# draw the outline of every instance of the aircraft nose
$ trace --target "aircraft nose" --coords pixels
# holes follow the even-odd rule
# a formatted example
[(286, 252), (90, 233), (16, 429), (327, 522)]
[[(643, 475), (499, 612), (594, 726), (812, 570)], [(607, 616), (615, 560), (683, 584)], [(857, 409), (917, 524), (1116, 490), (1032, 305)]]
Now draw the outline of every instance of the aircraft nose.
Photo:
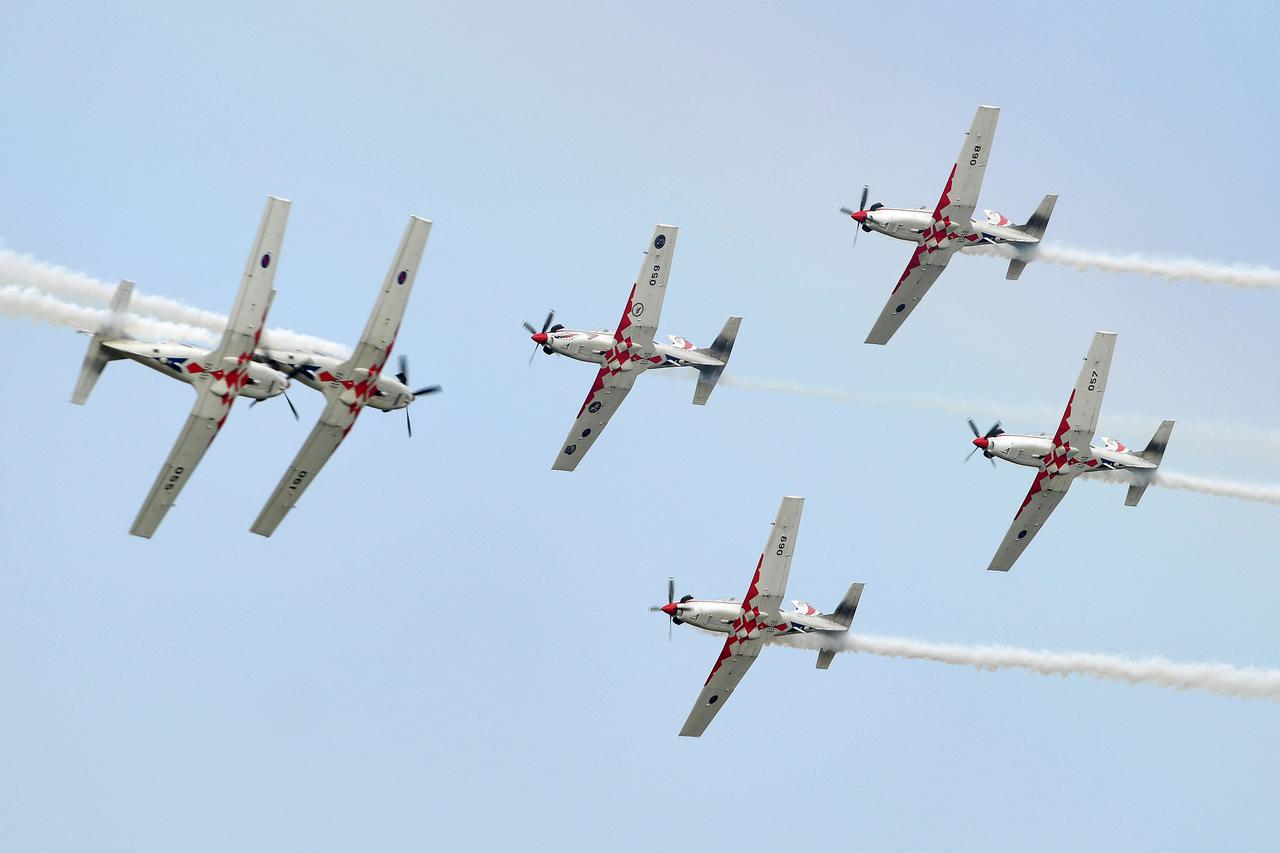
[(982, 437), (978, 437), (973, 439), (972, 443), (977, 447), (984, 449), (984, 450), (988, 448), (990, 442), (988, 438)]
[(673, 617), (676, 615), (677, 607), (678, 606), (674, 601), (665, 605), (660, 608), (661, 612)]
[(536, 343), (544, 346), (547, 344), (548, 336), (545, 332), (541, 332), (531, 335), (531, 340)]
[(856, 221), (860, 223), (864, 223), (868, 215), (867, 211), (861, 210), (851, 214), (852, 218)]

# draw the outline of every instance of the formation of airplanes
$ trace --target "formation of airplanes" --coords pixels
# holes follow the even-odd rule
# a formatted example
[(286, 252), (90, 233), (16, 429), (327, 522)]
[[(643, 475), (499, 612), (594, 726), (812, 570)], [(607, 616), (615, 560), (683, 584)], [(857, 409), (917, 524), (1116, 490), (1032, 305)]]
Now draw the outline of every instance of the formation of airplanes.
[(294, 377), (325, 394), (327, 403), (313, 431), (263, 507), (251, 530), (269, 537), (347, 435), (366, 405), (387, 411), (408, 407), (417, 397), (440, 389), (436, 386), (410, 391), (403, 361), (399, 376), (385, 376), (383, 370), (392, 351), (432, 225), (429, 221), (412, 216), (354, 354), (344, 361), (309, 353), (264, 350), (261, 339), (275, 291), (273, 286), (290, 207), (288, 200), (269, 197), (222, 340), (213, 351), (178, 343), (151, 344), (127, 338), (121, 326), (134, 288), (130, 281), (121, 282), (113, 297), (105, 324), (93, 333), (71, 400), (83, 406), (108, 361), (129, 358), (192, 386), (197, 396), (189, 417), (135, 519), (129, 533), (144, 538), (152, 537), (225, 423), (239, 395), (258, 401), (286, 393)]
[[(348, 359), (310, 351), (267, 347), (262, 341), (291, 203), (271, 196), (267, 204), (221, 339), (213, 350), (176, 342), (155, 343), (131, 339), (124, 331), (134, 284), (122, 280), (113, 296), (106, 320), (92, 335), (71, 400), (83, 406), (108, 361), (130, 359), (192, 386), (196, 397), (189, 416), (135, 518), (130, 533), (151, 538), (226, 422), (238, 396), (257, 402), (282, 396), (297, 416), (287, 392), (294, 380), (325, 395), (325, 408), (249, 529), (271, 537), (341, 444), (365, 408), (404, 412), (410, 436), (409, 406), (441, 386), (411, 387), (403, 354), (393, 376), (388, 366), (430, 233), (431, 221), (411, 216), (355, 350)], [(690, 368), (698, 373), (692, 403), (705, 405), (729, 362), (743, 318), (731, 315), (710, 346), (703, 348), (678, 335), (659, 342), (657, 333), (678, 235), (676, 226), (658, 224), (614, 329), (576, 330), (554, 323), (555, 311), (548, 313), (540, 328), (524, 323), (536, 350), (597, 366), (594, 380), (553, 460), (552, 470), (573, 472), (604, 430), (642, 373), (653, 369)], [(1058, 196), (1049, 194), (1022, 225), (991, 209), (982, 220), (973, 218), (1000, 111), (984, 105), (977, 112), (937, 204), (932, 208), (890, 208), (878, 203), (867, 206), (869, 189), (864, 188), (858, 210), (840, 208), (864, 231), (873, 231), (916, 244), (913, 254), (865, 342), (886, 345), (934, 283), (956, 251), (971, 245), (1005, 245), (1012, 252), (1006, 278), (1018, 279), (1044, 234)], [(1124, 504), (1135, 507), (1156, 474), (1172, 432), (1173, 421), (1163, 421), (1144, 450), (1135, 451), (1109, 437), (1093, 443), (1115, 344), (1114, 332), (1097, 331), (1060, 422), (1052, 436), (1005, 433), (999, 421), (983, 433), (971, 419), (973, 453), (1035, 469), (1035, 478), (988, 568), (1008, 572), (1078, 477), (1095, 472), (1125, 472), (1131, 481)], [(817, 668), (829, 668), (841, 639), (850, 629), (864, 586), (855, 582), (833, 612), (824, 614), (801, 600), (782, 608), (803, 507), (802, 497), (784, 497), (743, 599), (675, 598), (674, 580), (669, 582), (667, 604), (652, 608), (678, 624), (728, 636), (679, 735), (701, 736), (765, 646), (778, 637), (813, 633), (823, 638)]]

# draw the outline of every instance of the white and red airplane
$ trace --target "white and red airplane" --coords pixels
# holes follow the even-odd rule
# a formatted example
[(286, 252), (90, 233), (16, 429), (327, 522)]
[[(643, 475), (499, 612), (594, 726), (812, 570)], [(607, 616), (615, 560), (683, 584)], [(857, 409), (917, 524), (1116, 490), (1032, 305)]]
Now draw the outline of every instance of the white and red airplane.
[[(666, 614), (673, 624), (689, 624), (706, 631), (729, 635), (697, 700), (679, 734), (691, 737), (700, 736), (730, 696), (766, 643), (775, 637), (800, 633), (823, 633), (841, 636), (850, 629), (864, 586), (861, 582), (852, 584), (833, 614), (822, 614), (806, 602), (794, 600), (795, 610), (781, 610), (803, 508), (804, 498), (788, 496), (783, 499), (744, 599), (699, 600), (687, 595), (676, 601), (674, 597), (674, 579), (668, 581), (668, 604), (650, 610)], [(823, 649), (818, 652), (817, 668), (828, 669), (836, 651)]]
[(704, 406), (728, 362), (742, 318), (730, 317), (711, 346), (702, 350), (684, 338), (671, 336), (672, 345), (654, 342), (678, 232), (677, 226), (657, 225), (649, 244), (641, 267), (616, 330), (577, 331), (553, 324), (554, 312), (549, 313), (540, 331), (524, 322), (533, 342), (547, 352), (601, 365), (590, 390), (553, 465), (553, 470), (573, 471), (606, 426), (642, 372), (654, 368), (691, 367), (700, 372), (692, 403)]
[(314, 353), (265, 350), (258, 356), (275, 368), (288, 371), (288, 376), (324, 393), (328, 401), (315, 427), (263, 507), (250, 530), (269, 538), (347, 435), (365, 406), (387, 411), (405, 408), (406, 422), (412, 436), (407, 407), (420, 397), (440, 390), (440, 385), (409, 390), (406, 361), (401, 356), (400, 371), (394, 379), (382, 373), (393, 348), (420, 264), (432, 223), (414, 215), (410, 220), (353, 356), (344, 361)]
[(1075, 477), (1093, 472), (1108, 471), (1128, 471), (1134, 480), (1127, 490), (1125, 506), (1136, 506), (1160, 464), (1174, 424), (1171, 420), (1163, 421), (1144, 450), (1135, 452), (1113, 439), (1103, 437), (1098, 448), (1092, 445), (1115, 344), (1115, 332), (1098, 331), (1095, 335), (1055, 435), (1019, 435), (1003, 432), (998, 422), (985, 433), (980, 433), (971, 418), (969, 425), (975, 436), (972, 450), (966, 460), (979, 450), (994, 463), (995, 458), (1037, 469), (1036, 477), (988, 568), (997, 571), (1008, 571), (1061, 501)]
[(878, 203), (866, 206), (869, 189), (864, 187), (858, 211), (841, 208), (840, 212), (850, 216), (863, 231), (874, 231), (918, 245), (866, 340), (870, 344), (886, 344), (922, 299), (957, 250), (966, 245), (1005, 244), (1022, 251), (1009, 264), (1006, 279), (1016, 280), (1031, 258), (1029, 250), (1041, 241), (1058, 196), (1049, 193), (1026, 223), (1017, 225), (998, 211), (985, 210), (986, 220), (972, 220), (994, 136), (1000, 109), (980, 105), (936, 207), (930, 208), (890, 208)]
[(290, 383), (284, 374), (252, 360), (274, 295), (273, 283), (290, 207), (287, 200), (269, 197), (222, 340), (216, 349), (209, 351), (179, 343), (150, 344), (130, 339), (122, 332), (122, 321), (132, 293), (132, 282), (122, 281), (114, 295), (106, 323), (93, 335), (71, 400), (83, 406), (108, 361), (129, 358), (192, 385), (197, 398), (190, 415), (129, 531), (134, 535), (150, 539), (225, 422), (237, 396), (248, 396), (256, 401), (285, 393)]

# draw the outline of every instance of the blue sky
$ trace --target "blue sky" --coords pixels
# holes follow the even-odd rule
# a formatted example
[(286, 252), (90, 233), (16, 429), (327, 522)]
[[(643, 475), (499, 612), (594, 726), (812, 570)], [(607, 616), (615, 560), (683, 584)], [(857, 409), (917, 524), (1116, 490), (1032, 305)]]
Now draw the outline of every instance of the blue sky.
[[(995, 259), (960, 257), (887, 349), (860, 343), (909, 256), (905, 244), (853, 233), (835, 211), (870, 183), (873, 198), (902, 205), (934, 202), (977, 103), (1004, 108), (981, 201), (1022, 220), (1046, 191), (1062, 194), (1048, 238), (1080, 247), (1280, 265), (1268, 227), (1276, 194), (1273, 39), (1252, 5), (1219, 4), (1199, 14), (1154, 4), (932, 13), (909, 7), (653, 3), (538, 6), (393, 4), (5, 5), (0, 85), (9, 120), (0, 147), (0, 242), (15, 250), (225, 313), (267, 193), (293, 199), (272, 322), (352, 344), (410, 212), (436, 222), (398, 346), (413, 359), (414, 381), (447, 389), (416, 406), (412, 441), (398, 415), (368, 415), (272, 540), (246, 528), (322, 408), (320, 397), (298, 387), (299, 424), (277, 403), (237, 411), (152, 542), (126, 532), (191, 403), (189, 390), (131, 364), (111, 365), (84, 409), (67, 404), (85, 341), (65, 330), (4, 320), (4, 569), (0, 574), (0, 849), (15, 850), (549, 849), (704, 844), (846, 844), (882, 850), (1270, 849), (1274, 844), (1276, 706), (1212, 696), (847, 655), (820, 673), (808, 653), (771, 649), (701, 741), (675, 737), (718, 645), (647, 612), (674, 574), (681, 594), (742, 595), (781, 494), (808, 498), (788, 593), (830, 607), (853, 579), (868, 582), (854, 629), (933, 640), (1118, 652), (1278, 667), (1273, 507), (1153, 489), (1135, 511), (1117, 487), (1080, 485), (1009, 576), (983, 570), (1029, 483), (1030, 471), (961, 463), (971, 436), (952, 412), (857, 406), (721, 387), (704, 410), (690, 406), (691, 384), (647, 377), (574, 475), (550, 472), (553, 455), (592, 379), (590, 366), (537, 357), (518, 324), (553, 307), (570, 327), (615, 323), (654, 222), (681, 226), (662, 329), (707, 343), (730, 313), (746, 317), (729, 373), (883, 394), (934, 394), (1030, 405), (1063, 404), (1094, 330), (1120, 335), (1103, 416), (1150, 415), (1150, 428), (1119, 438), (1140, 446), (1161, 418), (1266, 426), (1276, 421), (1274, 295), (1035, 266), (1011, 284)], [(1184, 473), (1276, 482), (1278, 460), (1234, 443), (1183, 439), (1176, 428), (1165, 464)]]

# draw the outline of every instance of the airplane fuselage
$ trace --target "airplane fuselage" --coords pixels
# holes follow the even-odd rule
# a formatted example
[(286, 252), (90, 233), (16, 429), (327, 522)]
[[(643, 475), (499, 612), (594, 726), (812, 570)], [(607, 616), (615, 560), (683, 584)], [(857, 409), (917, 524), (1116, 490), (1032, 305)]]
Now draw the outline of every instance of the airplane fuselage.
[[(1097, 471), (1106, 471), (1144, 469), (1156, 469), (1156, 465), (1129, 451), (1126, 446), (1112, 439), (1102, 438), (1103, 446), (1091, 446), (1084, 448), (1071, 448), (1067, 461), (1067, 471), (1072, 476)], [(1015, 464), (1038, 468), (1042, 465), (1045, 458), (1053, 449), (1053, 440), (1045, 435), (1026, 435), (1003, 433), (989, 439), (985, 452), (991, 456)]]
[[(273, 349), (262, 355), (272, 366), (310, 388), (322, 392), (333, 383), (342, 384), (335, 374), (345, 362), (332, 357), (304, 351), (284, 351)], [(377, 391), (364, 403), (369, 407), (384, 411), (394, 411), (408, 406), (415, 398), (411, 390), (392, 375), (378, 374), (376, 379)]]
[[(609, 330), (599, 330), (581, 331), (562, 328), (554, 332), (547, 333), (544, 347), (554, 353), (582, 361), (604, 365), (607, 351), (614, 346), (614, 332)], [(673, 337), (671, 345), (653, 341), (654, 356), (646, 361), (648, 369), (672, 367), (690, 367), (698, 365), (721, 365), (719, 361), (701, 352), (689, 341), (683, 338)]]
[[(674, 609), (674, 616), (682, 622), (703, 630), (716, 633), (730, 633), (733, 629), (733, 624), (742, 613), (742, 602), (731, 600), (689, 600), (668, 605)], [(807, 613), (800, 610), (780, 611), (778, 619), (767, 623), (767, 632), (772, 635), (803, 633), (814, 631), (844, 631), (846, 627), (819, 613)]]
[[(896, 208), (881, 207), (866, 211), (861, 223), (868, 229), (901, 240), (917, 243), (922, 241), (924, 232), (933, 227), (933, 210), (924, 208)], [(980, 239), (967, 242), (967, 245), (987, 245), (1008, 243), (1032, 245), (1040, 241), (1016, 228), (1008, 218), (993, 211), (987, 220), (970, 220), (968, 230), (954, 229), (958, 236), (977, 235)]]
[[(151, 343), (128, 339), (103, 341), (102, 347), (117, 357), (127, 358), (187, 384), (195, 384), (197, 378), (206, 373), (205, 362), (212, 351), (177, 342)], [(268, 399), (286, 391), (290, 383), (285, 375), (265, 365), (251, 362), (248, 369), (249, 382), (238, 390), (239, 395), (254, 399)]]

